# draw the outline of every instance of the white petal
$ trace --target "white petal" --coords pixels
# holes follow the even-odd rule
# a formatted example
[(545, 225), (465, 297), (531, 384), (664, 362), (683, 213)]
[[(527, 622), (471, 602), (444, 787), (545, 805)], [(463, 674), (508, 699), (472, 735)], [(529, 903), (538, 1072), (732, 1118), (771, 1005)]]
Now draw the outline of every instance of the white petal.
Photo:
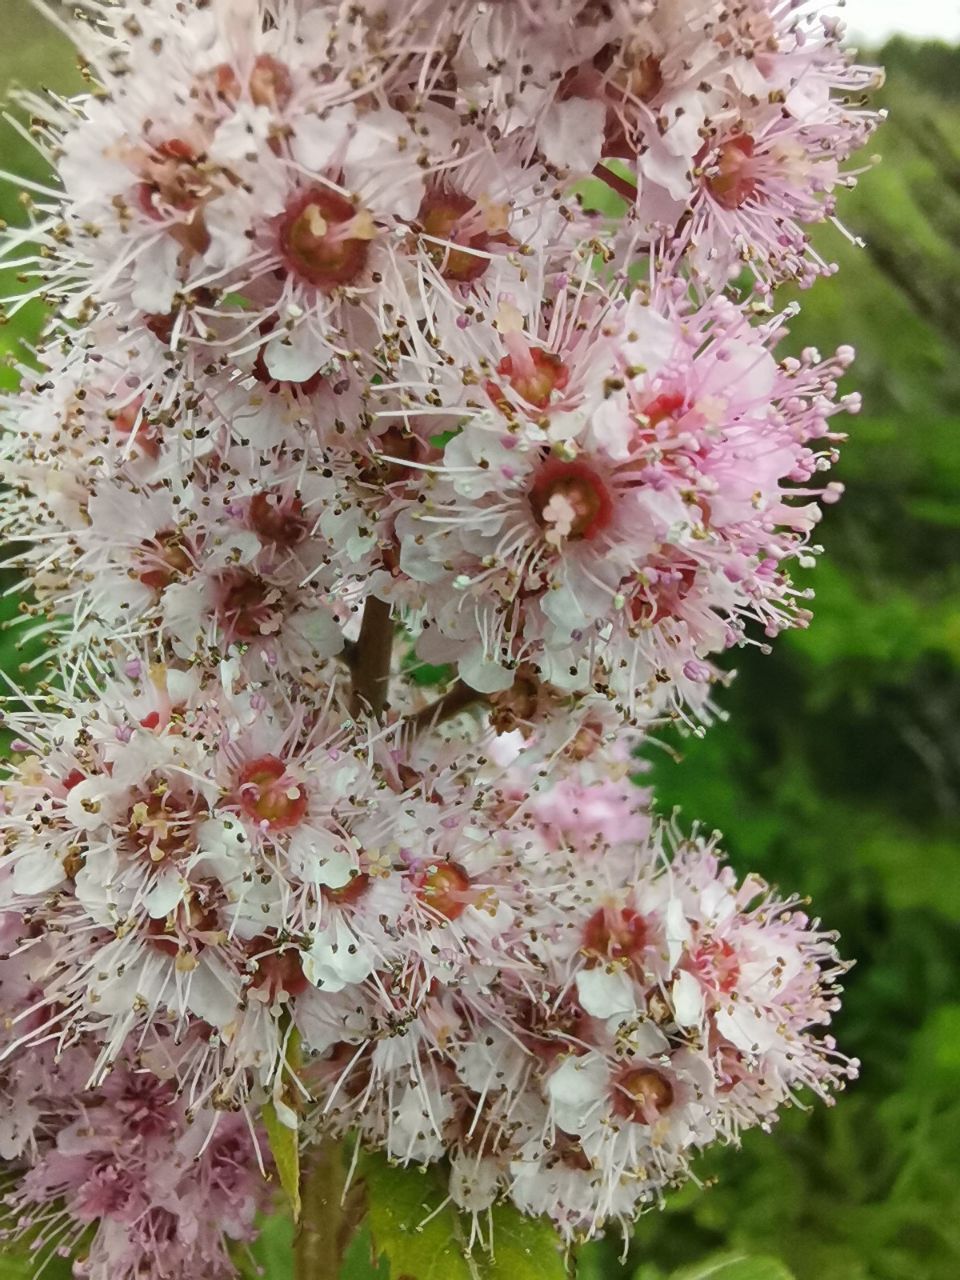
[(634, 1015), (637, 1007), (633, 983), (628, 974), (623, 970), (608, 971), (602, 968), (591, 968), (579, 972), (576, 979), (579, 1002), (585, 1011), (592, 1016), (605, 1019), (616, 1017), (625, 1018)]
[(558, 168), (589, 175), (601, 159), (606, 109), (602, 102), (576, 98), (564, 101), (556, 101), (545, 114), (541, 138), (541, 147), (548, 162)]
[(704, 1004), (702, 988), (696, 978), (686, 971), (681, 971), (674, 980), (672, 997), (676, 1022), (680, 1027), (691, 1028), (701, 1025)]
[(289, 1106), (283, 1099), (282, 1094), (283, 1080), (278, 1076), (277, 1085), (274, 1090), (272, 1101), (277, 1118), (287, 1128), (295, 1132), (298, 1130), (298, 1117), (296, 1111)]
[(716, 1024), (718, 1031), (736, 1047), (745, 1053), (764, 1052), (774, 1047), (779, 1041), (775, 1025), (757, 1009), (744, 1004), (738, 1003), (716, 1013)]
[(312, 984), (328, 992), (339, 992), (349, 985), (363, 981), (374, 969), (373, 956), (363, 945), (341, 917), (316, 937), (309, 950), (304, 953), (302, 960), (304, 974)]
[(147, 314), (165, 315), (172, 310), (174, 296), (178, 285), (177, 270), (180, 247), (172, 236), (166, 236), (136, 258), (133, 269), (133, 287), (131, 293), (131, 303), (133, 307)]
[(266, 346), (264, 353), (264, 361), (270, 375), (280, 381), (300, 383), (309, 379), (332, 360), (333, 353), (329, 345), (312, 332), (307, 325), (300, 325), (293, 333), (273, 338)]
[(223, 964), (212, 957), (210, 947), (203, 953), (201, 965), (189, 975), (188, 1004), (191, 1012), (222, 1032), (236, 1017), (239, 1005), (239, 993), (235, 988), (235, 980)]
[(28, 895), (46, 892), (61, 883), (65, 877), (64, 869), (60, 859), (50, 850), (43, 849), (33, 851), (17, 858), (13, 866), (12, 887), (15, 893)]
[(485, 655), (481, 648), (476, 647), (471, 653), (460, 661), (459, 666), (460, 674), (465, 683), (480, 693), (488, 694), (503, 691), (510, 688), (514, 682), (513, 673)]
[(153, 886), (145, 896), (144, 903), (150, 916), (159, 919), (169, 914), (181, 900), (188, 885), (174, 867), (167, 867), (160, 872)]
[(629, 339), (623, 346), (624, 357), (635, 367), (643, 370), (649, 375), (656, 374), (670, 358), (677, 344), (678, 334), (674, 323), (651, 308), (638, 302), (631, 302), (625, 324)]
[(668, 950), (668, 964), (671, 969), (675, 968), (685, 945), (690, 937), (690, 928), (685, 916), (682, 903), (678, 898), (672, 898), (666, 909), (666, 939)]
[(110, 780), (103, 777), (93, 777), (82, 780), (70, 790), (66, 798), (65, 809), (67, 818), (70, 823), (82, 830), (94, 830), (113, 821), (119, 814), (119, 799), (110, 795)]
[(607, 1081), (607, 1070), (604, 1061), (595, 1055), (581, 1057), (570, 1056), (565, 1059), (547, 1080), (547, 1090), (557, 1125), (569, 1132), (579, 1132), (590, 1124), (590, 1112), (603, 1097)]

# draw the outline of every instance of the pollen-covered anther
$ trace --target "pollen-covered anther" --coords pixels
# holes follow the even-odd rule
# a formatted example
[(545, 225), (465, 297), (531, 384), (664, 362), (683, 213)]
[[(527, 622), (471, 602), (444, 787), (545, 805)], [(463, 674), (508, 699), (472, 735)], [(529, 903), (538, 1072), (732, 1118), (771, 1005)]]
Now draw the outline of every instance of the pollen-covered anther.
[(535, 519), (544, 532), (545, 541), (559, 548), (566, 542), (593, 538), (609, 526), (613, 515), (613, 503), (605, 481), (591, 466), (579, 461), (566, 462), (558, 459), (547, 459), (536, 474), (528, 497)]
[(284, 761), (274, 755), (266, 755), (248, 762), (240, 773), (237, 786), (237, 795), (241, 811), (255, 821), (258, 825), (271, 831), (287, 830), (298, 825), (307, 813), (308, 801), (305, 787), (291, 776)]
[(366, 269), (371, 241), (377, 236), (376, 227), (369, 212), (333, 190), (315, 187), (299, 195), (281, 217), (279, 227), (279, 249), (288, 270), (295, 276), (321, 290), (330, 291), (355, 281)]

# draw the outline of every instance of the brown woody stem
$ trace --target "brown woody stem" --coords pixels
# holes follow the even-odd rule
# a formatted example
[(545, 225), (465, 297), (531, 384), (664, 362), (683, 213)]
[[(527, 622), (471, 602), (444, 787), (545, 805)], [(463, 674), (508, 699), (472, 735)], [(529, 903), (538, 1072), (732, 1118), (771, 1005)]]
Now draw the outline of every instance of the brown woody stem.
[(312, 1159), (301, 1186), (302, 1216), (294, 1246), (294, 1273), (297, 1280), (338, 1280), (344, 1256), (358, 1223), (362, 1206), (362, 1191), (358, 1186), (345, 1193), (347, 1172), (342, 1141), (329, 1138), (318, 1146), (311, 1148)]
[(617, 194), (632, 204), (637, 200), (637, 187), (605, 166), (601, 161), (593, 168), (592, 175), (602, 181)]
[(387, 702), (394, 633), (389, 605), (371, 596), (365, 603), (359, 638), (350, 651), (350, 666), (352, 675), (353, 709), (355, 714), (366, 709), (376, 718), (381, 717)]
[[(362, 1190), (356, 1187), (346, 1192), (347, 1175), (342, 1142), (329, 1138), (312, 1149), (310, 1166), (301, 1177), (301, 1218), (294, 1246), (294, 1274), (297, 1280), (339, 1280), (344, 1254), (358, 1224), (362, 1211)], [(345, 648), (344, 656), (351, 672), (353, 714), (368, 712), (377, 718), (381, 717), (387, 703), (394, 633), (389, 605), (371, 596), (366, 600), (358, 640)]]
[(407, 724), (414, 734), (426, 731), (451, 718), (476, 703), (484, 703), (488, 700), (485, 695), (473, 689), (459, 679), (444, 695), (408, 719)]

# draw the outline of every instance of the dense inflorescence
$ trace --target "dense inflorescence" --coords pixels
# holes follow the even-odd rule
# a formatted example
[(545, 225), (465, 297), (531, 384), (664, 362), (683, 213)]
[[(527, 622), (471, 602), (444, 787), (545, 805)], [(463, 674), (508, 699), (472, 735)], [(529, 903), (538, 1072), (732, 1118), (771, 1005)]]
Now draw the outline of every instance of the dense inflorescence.
[(230, 1275), (228, 1242), (251, 1238), (267, 1155), (258, 1119), (263, 1106), (305, 1142), (348, 1132), (400, 1162), (448, 1161), (453, 1202), (475, 1216), (502, 1197), (580, 1240), (661, 1200), (703, 1146), (770, 1123), (804, 1088), (825, 1097), (855, 1071), (827, 1034), (842, 970), (833, 941), (796, 901), (724, 867), (715, 839), (658, 822), (633, 755), (643, 733), (671, 719), (701, 733), (727, 649), (769, 641), (811, 615), (791, 568), (809, 563), (839, 439), (832, 419), (858, 402), (838, 389), (853, 353), (779, 355), (793, 310), (774, 307), (774, 287), (833, 272), (808, 237), (855, 175), (845, 164), (877, 123), (862, 94), (877, 78), (842, 50), (840, 25), (791, 0), (458, 0), (259, 0), (89, 2), (74, 29), (91, 92), (70, 102), (27, 96), (34, 137), (60, 184), (32, 189), (29, 226), (7, 234), (7, 250), (37, 277), (25, 290), (56, 308), (40, 349), (3, 406), (4, 536), (33, 586), (26, 624), (55, 644), (60, 675), (12, 712), (0, 879), (5, 1060), (1, 1153), (23, 1175), (8, 1199), (15, 1227), (40, 1247), (80, 1248), (84, 1276)]

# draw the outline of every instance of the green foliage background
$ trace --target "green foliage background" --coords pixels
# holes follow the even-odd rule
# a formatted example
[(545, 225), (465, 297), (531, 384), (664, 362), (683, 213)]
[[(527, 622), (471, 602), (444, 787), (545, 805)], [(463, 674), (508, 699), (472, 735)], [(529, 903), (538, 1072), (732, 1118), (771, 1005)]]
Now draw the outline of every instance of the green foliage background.
[[(811, 896), (818, 912), (843, 935), (844, 953), (858, 960), (836, 1032), (844, 1047), (863, 1061), (862, 1080), (831, 1110), (794, 1111), (772, 1136), (751, 1135), (742, 1152), (726, 1152), (703, 1163), (704, 1189), (693, 1186), (641, 1221), (623, 1262), (619, 1239), (588, 1248), (579, 1259), (580, 1280), (665, 1280), (673, 1275), (762, 1280), (782, 1275), (773, 1261), (748, 1270), (735, 1260), (743, 1253), (778, 1258), (801, 1280), (957, 1280), (960, 1265), (960, 646), (960, 50), (892, 41), (880, 55), (890, 74), (883, 97), (892, 114), (876, 141), (884, 160), (842, 204), (843, 220), (868, 242), (857, 251), (832, 227), (820, 237), (821, 248), (842, 267), (840, 278), (806, 294), (789, 342), (826, 348), (849, 341), (861, 352), (852, 381), (865, 392), (865, 413), (850, 423), (851, 440), (839, 471), (848, 493), (821, 528), (827, 555), (811, 577), (818, 596), (813, 628), (784, 638), (769, 658), (751, 650), (737, 656), (741, 675), (720, 699), (730, 718), (701, 741), (674, 742), (685, 758), (679, 765), (664, 751), (654, 755), (659, 804), (723, 829), (733, 862)], [(22, 0), (3, 0), (0, 83), (76, 85), (70, 53)], [(0, 168), (44, 178), (41, 165), (10, 128), (0, 135)], [(278, 1226), (257, 1252), (272, 1280), (289, 1277), (289, 1237)], [(0, 348), (8, 350), (37, 324), (37, 313), (29, 312), (0, 331)], [(350, 1251), (344, 1280), (371, 1280), (365, 1240)], [(0, 187), (0, 217), (22, 219), (15, 188)], [(22, 658), (0, 635), (0, 664), (13, 674)], [(29, 1275), (18, 1262), (0, 1260), (0, 1278)], [(702, 1270), (698, 1264), (716, 1254), (733, 1260)], [(11, 279), (0, 272), (0, 292), (10, 292)], [(510, 1280), (528, 1274), (517, 1261)]]

